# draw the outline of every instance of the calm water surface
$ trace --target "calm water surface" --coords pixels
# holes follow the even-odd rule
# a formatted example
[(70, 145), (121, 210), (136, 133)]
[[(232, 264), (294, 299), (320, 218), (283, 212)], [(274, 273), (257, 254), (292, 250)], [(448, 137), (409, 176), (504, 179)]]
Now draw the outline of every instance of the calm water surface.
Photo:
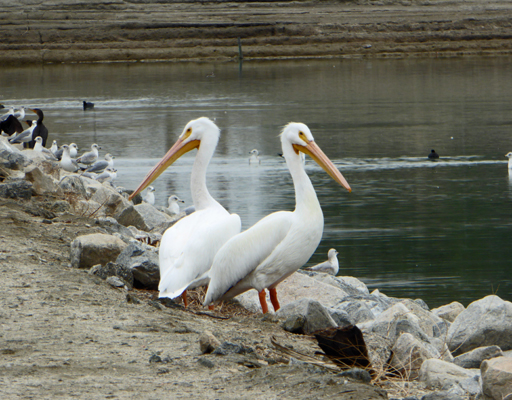
[[(423, 298), (432, 308), (455, 300), (467, 304), (492, 292), (512, 301), (512, 178), (508, 176), (505, 154), (512, 149), (512, 71), (510, 58), (491, 59), (363, 61), (359, 60), (301, 61), (244, 64), (241, 71), (237, 64), (142, 64), (70, 65), (1, 69), (0, 103), (43, 108), (50, 137), (61, 144), (75, 142), (83, 151), (95, 142), (116, 156), (119, 185), (134, 189), (147, 172), (172, 145), (188, 120), (204, 115), (216, 120), (223, 134), (208, 173), (209, 190), (227, 209), (240, 215), (245, 229), (272, 211), (294, 208), (294, 189), (283, 160), (276, 155), (280, 150), (278, 132), (289, 121), (305, 122), (311, 129), (319, 145), (343, 173), (354, 190), (350, 194), (333, 182), (311, 159), (306, 166), (325, 213), (324, 239), (308, 264), (324, 261), (328, 248), (338, 249), (342, 275), (352, 275), (391, 296)], [(194, 153), (189, 153), (167, 170), (155, 183), (158, 204), (165, 205), (168, 195), (176, 193), (190, 205), (189, 180)], [(258, 148), (263, 158), (260, 166), (248, 166), (248, 151)], [(95, 111), (82, 111), (81, 100), (95, 101)], [(433, 163), (425, 158), (433, 147), (442, 157)]]

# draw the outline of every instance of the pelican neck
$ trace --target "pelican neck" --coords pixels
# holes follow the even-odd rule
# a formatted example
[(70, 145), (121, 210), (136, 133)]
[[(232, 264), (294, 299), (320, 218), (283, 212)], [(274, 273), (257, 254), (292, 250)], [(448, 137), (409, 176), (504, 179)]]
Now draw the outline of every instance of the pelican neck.
[(219, 204), (210, 194), (206, 185), (206, 171), (215, 150), (217, 140), (213, 143), (205, 143), (205, 139), (203, 139), (197, 152), (194, 162), (191, 175), (191, 192), (193, 203), (197, 211), (198, 210), (203, 209)]

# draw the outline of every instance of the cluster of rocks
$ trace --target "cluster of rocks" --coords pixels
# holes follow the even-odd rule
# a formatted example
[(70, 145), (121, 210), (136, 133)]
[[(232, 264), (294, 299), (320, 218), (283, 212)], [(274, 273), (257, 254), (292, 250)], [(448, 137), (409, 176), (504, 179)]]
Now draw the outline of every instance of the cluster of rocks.
[[(353, 277), (336, 277), (310, 271), (298, 271), (278, 286), (282, 307), (274, 316), (285, 330), (297, 334), (310, 334), (323, 329), (355, 325), (362, 331), (373, 370), (382, 375), (391, 375), (407, 380), (419, 380), (445, 398), (471, 398), (501, 400), (512, 397), (512, 304), (493, 295), (471, 303), (467, 308), (456, 302), (432, 310), (421, 300), (391, 298), (376, 290), (371, 293), (364, 283)], [(128, 201), (124, 190), (64, 171), (54, 162), (31, 150), (18, 151), (0, 138), (0, 197), (28, 200), (33, 196), (52, 196), (58, 212), (69, 212), (93, 218), (98, 229), (102, 232), (78, 237), (71, 244), (71, 265), (106, 280), (110, 285), (130, 290), (134, 287), (157, 289), (159, 280), (158, 252), (152, 244), (159, 241), (163, 232), (186, 213), (172, 217), (147, 204)], [(236, 350), (228, 343), (221, 343), (210, 333), (200, 339), (201, 352), (220, 355)], [(260, 312), (258, 296), (253, 290), (235, 298), (243, 307), (254, 312)]]

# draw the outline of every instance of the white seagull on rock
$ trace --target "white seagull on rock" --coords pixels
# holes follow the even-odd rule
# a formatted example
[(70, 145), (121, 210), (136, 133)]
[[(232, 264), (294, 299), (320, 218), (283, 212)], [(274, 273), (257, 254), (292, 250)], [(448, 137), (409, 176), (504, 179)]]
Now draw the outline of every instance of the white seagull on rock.
[(335, 276), (339, 270), (339, 263), (337, 258), (338, 252), (332, 247), (328, 252), (328, 260), (324, 262), (308, 268), (305, 268), (305, 270), (326, 273)]

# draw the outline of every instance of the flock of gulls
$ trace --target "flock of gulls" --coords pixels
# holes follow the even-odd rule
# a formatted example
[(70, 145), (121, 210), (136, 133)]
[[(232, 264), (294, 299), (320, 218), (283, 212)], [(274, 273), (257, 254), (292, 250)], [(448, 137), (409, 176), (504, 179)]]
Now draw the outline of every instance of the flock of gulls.
[[(155, 205), (155, 189), (150, 185), (166, 169), (185, 153), (197, 148), (191, 175), (190, 189), (195, 211), (186, 215), (165, 231), (160, 243), (159, 253), (160, 271), (159, 297), (173, 299), (181, 296), (187, 307), (187, 290), (202, 286), (208, 286), (203, 303), (211, 308), (214, 303), (230, 299), (251, 289), (257, 290), (263, 313), (269, 312), (265, 294), (268, 289), (273, 308), (276, 312), (280, 307), (277, 295), (277, 286), (306, 263), (317, 249), (323, 233), (324, 220), (320, 204), (313, 186), (304, 168), (306, 154), (326, 171), (333, 180), (350, 192), (351, 188), (343, 176), (316, 143), (310, 130), (304, 123), (288, 123), (281, 132), (282, 156), (285, 160), (294, 184), (296, 205), (294, 211), (279, 211), (266, 216), (247, 230), (241, 231), (241, 218), (236, 214), (231, 214), (207, 191), (206, 172), (220, 138), (220, 130), (212, 120), (203, 117), (189, 122), (174, 145), (147, 175), (129, 199), (146, 189), (143, 201)], [(78, 147), (73, 143), (59, 147), (54, 140), (49, 150), (45, 148), (49, 131), (43, 125), (43, 112), (39, 109), (27, 109), (37, 114), (38, 119), (31, 121), (25, 118), (25, 107), (15, 110), (12, 106), (0, 119), (1, 135), (8, 135), (10, 143), (22, 143), (27, 147), (47, 154), (60, 162), (62, 168), (102, 182), (112, 182), (116, 177), (113, 154), (106, 154), (103, 160), (99, 159), (100, 146), (92, 144), (90, 150), (78, 156)], [(339, 268), (336, 249), (329, 249), (327, 261), (307, 269), (337, 275)], [(182, 201), (176, 194), (168, 198), (167, 212), (172, 215), (179, 214)], [(259, 151), (255, 149), (250, 152), (249, 164), (260, 164)], [(505, 156), (509, 158), (508, 168), (512, 171), (512, 151)], [(427, 158), (436, 159), (440, 157), (433, 149)], [(84, 110), (93, 108), (94, 104), (83, 102)], [(29, 126), (25, 130), (21, 126), (22, 120)]]

